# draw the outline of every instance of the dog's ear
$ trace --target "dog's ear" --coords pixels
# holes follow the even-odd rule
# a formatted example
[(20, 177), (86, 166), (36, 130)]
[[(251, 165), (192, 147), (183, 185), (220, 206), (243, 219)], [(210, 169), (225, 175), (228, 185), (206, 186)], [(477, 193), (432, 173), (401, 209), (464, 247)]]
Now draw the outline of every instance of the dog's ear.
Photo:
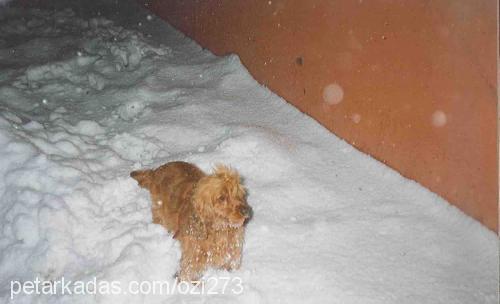
[(153, 171), (151, 170), (137, 170), (139, 171), (134, 171), (130, 173), (130, 176), (136, 180), (137, 180), (139, 185), (144, 188), (149, 189), (151, 186), (152, 179), (153, 175)]
[(197, 239), (206, 239), (208, 236), (206, 227), (201, 218), (194, 212), (189, 215), (187, 225), (184, 225), (184, 234), (188, 235)]

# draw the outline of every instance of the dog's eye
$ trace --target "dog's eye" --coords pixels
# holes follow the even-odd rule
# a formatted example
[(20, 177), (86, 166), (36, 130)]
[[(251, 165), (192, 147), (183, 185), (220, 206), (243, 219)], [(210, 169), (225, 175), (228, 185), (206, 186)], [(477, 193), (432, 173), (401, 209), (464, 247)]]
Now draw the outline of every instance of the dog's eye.
[(217, 200), (220, 204), (221, 203), (225, 201), (226, 200), (226, 196), (224, 195), (222, 195), (218, 197)]

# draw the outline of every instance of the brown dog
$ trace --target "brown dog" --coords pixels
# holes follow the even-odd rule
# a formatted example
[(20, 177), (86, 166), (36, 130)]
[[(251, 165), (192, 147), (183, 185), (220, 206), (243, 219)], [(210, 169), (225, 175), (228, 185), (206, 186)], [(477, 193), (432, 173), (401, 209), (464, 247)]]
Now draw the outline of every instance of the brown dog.
[(140, 186), (149, 190), (151, 195), (152, 205), (153, 222), (162, 225), (169, 231), (181, 242), (182, 256), (178, 279), (186, 281), (198, 280), (208, 266), (229, 270), (238, 269), (241, 263), (241, 256), (244, 233), (244, 225), (251, 213), (251, 209), (245, 201), (245, 191), (236, 172), (227, 167), (221, 165), (217, 166), (212, 175), (207, 175), (194, 165), (184, 162), (170, 162), (154, 170), (144, 170), (131, 172), (131, 177), (137, 180)]

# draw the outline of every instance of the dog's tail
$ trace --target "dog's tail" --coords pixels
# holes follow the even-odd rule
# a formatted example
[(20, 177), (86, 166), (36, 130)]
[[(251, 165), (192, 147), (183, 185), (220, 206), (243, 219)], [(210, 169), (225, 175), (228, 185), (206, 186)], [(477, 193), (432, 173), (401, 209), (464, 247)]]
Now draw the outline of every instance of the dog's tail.
[(153, 170), (138, 170), (130, 173), (130, 176), (136, 180), (137, 180), (139, 185), (144, 188), (149, 189), (151, 185), (153, 174)]

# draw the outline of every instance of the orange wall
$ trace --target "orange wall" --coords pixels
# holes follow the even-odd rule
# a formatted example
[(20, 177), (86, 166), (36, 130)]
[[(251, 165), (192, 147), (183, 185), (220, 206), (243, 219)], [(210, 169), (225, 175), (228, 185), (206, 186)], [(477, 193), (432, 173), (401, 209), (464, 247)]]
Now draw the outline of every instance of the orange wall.
[(268, 1), (244, 0), (146, 0), (145, 4), (154, 12), (216, 54), (237, 53), (244, 64), (256, 79), (359, 149), (371, 155), (442, 196), (493, 230), (497, 230), (498, 174), (496, 140), (497, 100), (496, 81), (496, 0), (438, 0), (434, 1), (346, 0), (272, 0)]

